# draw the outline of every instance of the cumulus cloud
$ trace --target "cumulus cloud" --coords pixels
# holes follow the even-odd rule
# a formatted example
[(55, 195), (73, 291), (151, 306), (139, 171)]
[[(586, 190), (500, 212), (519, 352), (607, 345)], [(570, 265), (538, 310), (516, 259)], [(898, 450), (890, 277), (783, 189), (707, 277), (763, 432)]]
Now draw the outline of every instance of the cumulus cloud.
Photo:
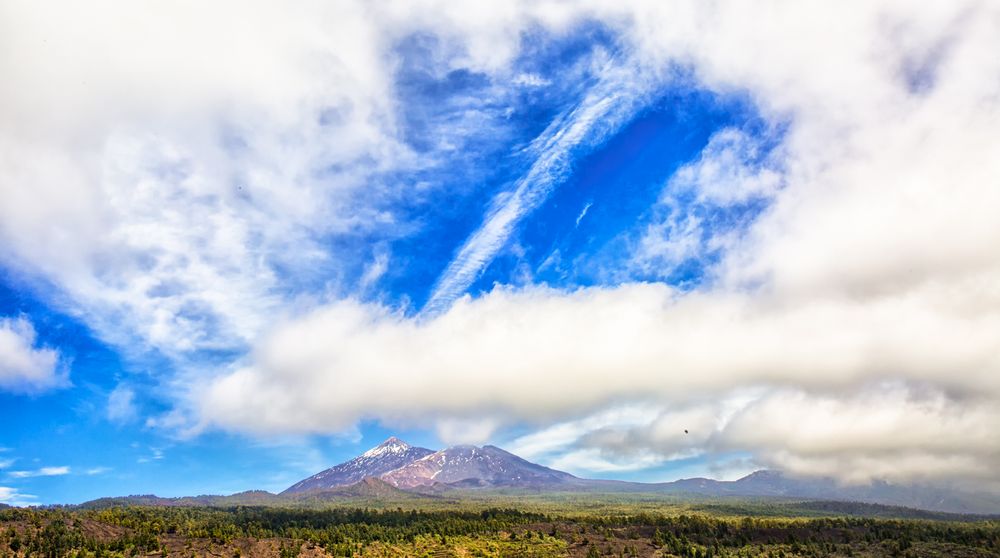
[(66, 384), (67, 376), (65, 368), (61, 362), (59, 352), (55, 349), (37, 346), (37, 335), (33, 326), (26, 318), (0, 318), (0, 389), (17, 392), (37, 392), (58, 387)]
[(942, 478), (959, 478), (970, 485), (1000, 489), (995, 472), (1000, 459), (1000, 445), (994, 432), (1000, 416), (995, 397), (950, 397), (941, 391), (889, 384), (847, 394), (811, 394), (800, 391), (779, 391), (765, 396), (742, 409), (719, 433), (715, 443), (724, 448), (753, 448), (761, 462), (774, 467), (815, 475), (836, 477), (848, 483), (861, 483), (876, 479), (895, 481), (933, 481)]

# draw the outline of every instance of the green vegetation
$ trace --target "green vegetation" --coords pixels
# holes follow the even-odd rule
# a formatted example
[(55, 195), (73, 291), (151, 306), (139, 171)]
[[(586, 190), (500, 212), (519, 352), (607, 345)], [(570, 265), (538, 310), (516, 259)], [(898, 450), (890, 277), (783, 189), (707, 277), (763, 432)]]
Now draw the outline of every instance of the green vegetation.
[[(938, 519), (892, 519), (854, 516), (808, 517), (818, 513), (842, 513), (844, 509), (821, 510), (830, 503), (769, 504), (752, 502), (732, 504), (702, 504), (700, 513), (664, 505), (661, 511), (617, 509), (614, 513), (559, 513), (498, 508), (437, 510), (356, 508), (300, 509), (253, 506), (216, 507), (114, 506), (100, 508), (0, 509), (0, 557), (88, 558), (138, 556), (215, 556), (227, 558), (341, 556), (595, 557), (668, 556), (689, 558), (756, 557), (779, 558), (832, 556), (845, 557), (917, 557), (940, 556), (973, 557), (1000, 556), (1000, 522), (993, 520), (945, 521)], [(779, 516), (778, 511), (805, 510), (806, 517)], [(749, 509), (755, 515), (739, 515)]]

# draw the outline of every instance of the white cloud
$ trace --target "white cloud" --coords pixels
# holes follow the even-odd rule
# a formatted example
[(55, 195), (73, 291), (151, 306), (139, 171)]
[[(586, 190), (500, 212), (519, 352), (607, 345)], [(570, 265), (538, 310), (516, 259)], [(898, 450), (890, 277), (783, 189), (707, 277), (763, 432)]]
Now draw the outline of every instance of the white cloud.
[(555, 453), (560, 453), (573, 446), (584, 436), (591, 432), (611, 427), (622, 428), (648, 424), (660, 413), (656, 407), (648, 405), (629, 405), (624, 407), (607, 410), (579, 419), (561, 422), (519, 437), (507, 445), (511, 451), (530, 460), (538, 460)]
[(35, 470), (25, 470), (11, 471), (7, 474), (13, 478), (27, 478), (53, 476), (60, 476), (69, 474), (71, 471), (70, 467), (66, 466), (51, 466), (47, 467), (43, 467)]
[(680, 204), (670, 197), (666, 197), (658, 203), (658, 208), (666, 212), (665, 218), (648, 223), (632, 250), (627, 266), (632, 270), (637, 270), (649, 276), (667, 277), (682, 263), (706, 255), (707, 246), (704, 237), (706, 231), (701, 218), (683, 210)]
[(67, 384), (67, 374), (57, 349), (36, 346), (37, 337), (34, 327), (26, 318), (0, 318), (0, 389), (17, 392), (37, 392), (59, 387)]
[(16, 461), (16, 457), (11, 459), (6, 459), (0, 460), (0, 469), (6, 469), (10, 467)]
[(995, 397), (952, 398), (939, 391), (888, 385), (846, 394), (811, 394), (799, 391), (771, 393), (742, 409), (720, 433), (716, 442), (720, 447), (753, 448), (761, 461), (773, 467), (811, 474), (837, 477), (847, 482), (867, 482), (873, 479), (886, 479), (892, 481), (937, 480), (941, 477), (956, 477), (971, 485), (1000, 489), (996, 471), (1000, 456), (1000, 442), (995, 435), (1000, 416)]
[(450, 445), (459, 444), (474, 444), (490, 439), (498, 427), (502, 425), (502, 421), (492, 417), (485, 417), (454, 419), (444, 418), (436, 421), (435, 425), (437, 436), (445, 443)]
[(541, 87), (550, 85), (550, 81), (537, 74), (529, 73), (523, 73), (515, 76), (512, 80), (512, 84), (529, 87)]
[(85, 474), (89, 476), (102, 475), (113, 470), (109, 467), (99, 466), (97, 467), (93, 467), (86, 470)]
[(699, 199), (722, 205), (728, 205), (756, 197), (772, 197), (780, 187), (781, 173), (768, 166), (767, 155), (760, 143), (763, 138), (752, 137), (745, 132), (734, 128), (727, 128), (713, 134), (698, 160), (679, 169), (671, 179), (667, 187), (668, 192), (675, 190), (694, 190)]
[(154, 461), (158, 461), (164, 459), (165, 455), (163, 448), (149, 447), (150, 454), (148, 455), (137, 458), (137, 463), (148, 463)]
[[(223, 3), (207, 8), (194, 2), (159, 2), (140, 9), (120, 1), (49, 10), (29, 2), (4, 3), (1, 27), (10, 50), (29, 54), (0, 62), (0, 76), (21, 86), (0, 93), (0, 116), (6, 124), (0, 135), (0, 196), (0, 252), (6, 264), (53, 283), (65, 296), (52, 297), (86, 318), (101, 336), (126, 348), (157, 349), (176, 358), (195, 350), (240, 348), (251, 342), (274, 313), (293, 304), (274, 268), (290, 269), (296, 281), (322, 281), (323, 271), (334, 264), (318, 243), (322, 236), (361, 230), (382, 220), (380, 210), (357, 200), (352, 192), (379, 186), (371, 175), (410, 161), (408, 150), (393, 138), (393, 109), (381, 40), (361, 5), (316, 3), (293, 10), (275, 3)], [(184, 29), (185, 41), (176, 40), (177, 25)], [(218, 33), (218, 23), (225, 22), (227, 33)]]
[[(837, 299), (790, 307), (783, 300), (738, 293), (678, 293), (663, 285), (641, 284), (609, 288), (590, 288), (569, 293), (541, 288), (516, 291), (499, 289), (476, 300), (464, 298), (439, 318), (417, 322), (380, 307), (347, 302), (320, 310), (278, 329), (256, 354), (256, 363), (218, 379), (202, 397), (206, 417), (240, 417), (233, 423), (278, 428), (336, 429), (363, 415), (416, 418), (438, 411), (462, 415), (501, 411), (505, 416), (544, 420), (610, 403), (617, 398), (686, 398), (700, 392), (777, 383), (832, 389), (853, 386), (873, 378), (896, 377), (931, 382), (965, 393), (998, 394), (996, 339), (989, 333), (1000, 321), (989, 309), (971, 314), (945, 290), (883, 300), (847, 301)], [(955, 363), (963, 364), (964, 374), (953, 374)]]
[(583, 208), (577, 217), (575, 221), (575, 226), (578, 227), (580, 223), (594, 203), (588, 202)]
[(134, 402), (135, 394), (134, 390), (127, 386), (120, 384), (108, 395), (106, 414), (109, 421), (116, 422), (122, 422), (134, 419), (137, 415), (137, 409)]
[(615, 456), (598, 448), (587, 448), (583, 449), (574, 449), (558, 455), (555, 459), (546, 462), (546, 466), (584, 476), (589, 473), (613, 473), (634, 471), (651, 468), (662, 464), (667, 459), (661, 454), (646, 450), (638, 450), (631, 452), (626, 456)]
[(383, 250), (376, 253), (370, 263), (366, 266), (359, 282), (361, 289), (367, 289), (373, 286), (388, 270), (390, 257), (388, 252)]
[(11, 487), (6, 487), (0, 486), (0, 502), (14, 506), (25, 506), (32, 505), (35, 496), (28, 494), (21, 493), (18, 489)]
[[(994, 435), (998, 417), (994, 398), (955, 398), (933, 388), (908, 386), (898, 383), (881, 383), (828, 393), (791, 388), (761, 389), (733, 393), (731, 397), (666, 407), (660, 414), (637, 421), (602, 421), (603, 412), (574, 423), (587, 425), (541, 452), (542, 461), (585, 473), (648, 468), (671, 461), (702, 455), (706, 461), (671, 474), (737, 477), (751, 469), (772, 468), (808, 475), (836, 477), (846, 483), (865, 483), (877, 478), (894, 482), (955, 482), (979, 490), (1000, 490), (994, 471), (1000, 455), (1000, 445)], [(753, 460), (725, 461), (732, 454), (753, 454)], [(543, 439), (558, 426), (538, 433)]]

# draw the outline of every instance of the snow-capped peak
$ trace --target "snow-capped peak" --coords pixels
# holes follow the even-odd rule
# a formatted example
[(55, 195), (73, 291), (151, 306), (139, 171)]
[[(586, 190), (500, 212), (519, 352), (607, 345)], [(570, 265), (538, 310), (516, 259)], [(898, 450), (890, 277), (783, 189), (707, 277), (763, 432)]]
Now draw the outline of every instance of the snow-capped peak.
[(392, 436), (377, 446), (365, 452), (361, 457), (378, 457), (391, 454), (396, 455), (406, 453), (412, 446), (394, 436)]

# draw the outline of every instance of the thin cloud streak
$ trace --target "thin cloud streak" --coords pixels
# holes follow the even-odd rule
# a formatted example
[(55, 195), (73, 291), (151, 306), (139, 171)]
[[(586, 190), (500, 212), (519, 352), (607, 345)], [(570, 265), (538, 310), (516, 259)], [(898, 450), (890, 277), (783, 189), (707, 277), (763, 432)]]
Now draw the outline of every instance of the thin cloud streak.
[(554, 190), (571, 172), (574, 157), (597, 146), (614, 133), (633, 116), (644, 95), (644, 81), (636, 79), (637, 68), (610, 60), (606, 65), (600, 80), (575, 107), (556, 118), (532, 144), (528, 151), (535, 154), (535, 161), (524, 175), (516, 181), (512, 189), (496, 197), (482, 224), (465, 242), (439, 278), (421, 313), (424, 317), (432, 317), (444, 311), (473, 284), (509, 239), (522, 219), (543, 204)]
[(8, 473), (11, 478), (29, 478), (55, 476), (61, 476), (70, 474), (71, 470), (69, 466), (51, 466), (33, 470), (24, 470), (12, 471)]

